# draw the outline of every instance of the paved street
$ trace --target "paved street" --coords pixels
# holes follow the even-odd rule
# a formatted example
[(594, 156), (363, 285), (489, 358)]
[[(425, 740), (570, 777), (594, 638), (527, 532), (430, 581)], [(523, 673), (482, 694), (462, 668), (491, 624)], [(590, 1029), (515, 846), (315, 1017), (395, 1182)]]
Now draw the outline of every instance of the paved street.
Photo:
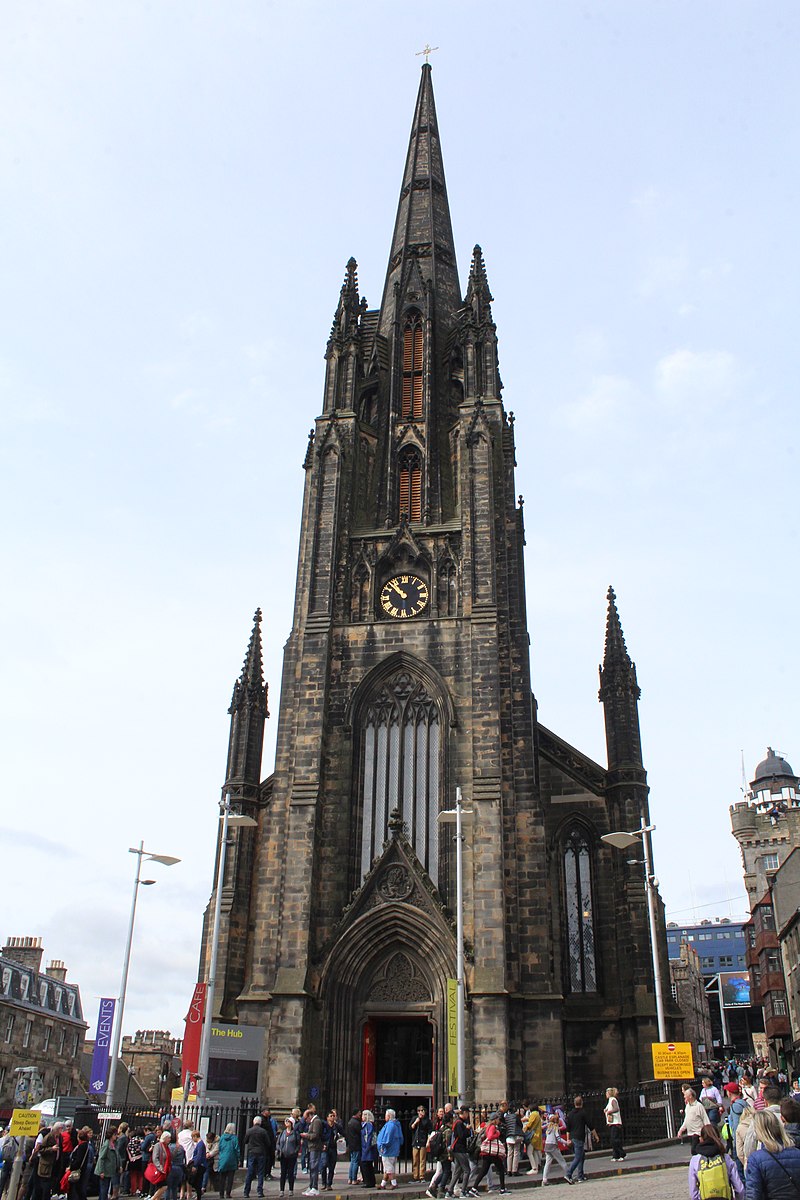
[[(578, 1200), (629, 1200), (647, 1195), (657, 1200), (685, 1200), (688, 1193), (688, 1174), (689, 1152), (688, 1145), (673, 1144), (646, 1149), (630, 1149), (624, 1163), (614, 1163), (608, 1154), (592, 1155), (586, 1161), (587, 1181), (573, 1194)], [(508, 1181), (513, 1200), (534, 1200), (541, 1192), (541, 1176), (531, 1178), (526, 1174)], [(344, 1180), (335, 1180), (330, 1200), (374, 1200), (386, 1194), (378, 1189), (367, 1191), (360, 1187), (350, 1189)], [(559, 1172), (548, 1181), (548, 1190), (543, 1196), (566, 1198), (568, 1187)], [(424, 1195), (420, 1184), (401, 1183), (395, 1193), (404, 1200), (417, 1200)], [(299, 1200), (307, 1183), (307, 1177), (300, 1174), (296, 1185), (295, 1198)], [(277, 1200), (275, 1183), (269, 1181), (265, 1188), (267, 1200)], [(240, 1182), (233, 1194), (241, 1193)], [(496, 1200), (497, 1194), (492, 1192), (489, 1200)]]

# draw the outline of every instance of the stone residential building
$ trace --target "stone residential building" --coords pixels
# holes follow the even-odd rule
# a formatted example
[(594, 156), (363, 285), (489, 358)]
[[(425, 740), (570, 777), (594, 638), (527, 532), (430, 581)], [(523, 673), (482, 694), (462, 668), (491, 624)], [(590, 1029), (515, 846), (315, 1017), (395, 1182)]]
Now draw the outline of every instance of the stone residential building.
[(713, 1039), (709, 1001), (699, 955), (693, 947), (684, 942), (680, 945), (678, 958), (670, 957), (669, 963), (672, 995), (683, 1017), (683, 1040), (691, 1042), (695, 1063), (713, 1056)]
[(800, 781), (785, 758), (769, 747), (766, 758), (757, 766), (753, 781), (744, 791), (744, 799), (730, 808), (732, 830), (741, 848), (745, 886), (750, 900), (751, 918), (744, 926), (747, 939), (747, 964), (750, 972), (752, 1001), (763, 1006), (764, 1026), (773, 1061), (778, 1064), (789, 1061), (793, 1050), (787, 996), (773, 894), (774, 878), (781, 865), (800, 844)]
[(787, 997), (792, 1045), (790, 1064), (796, 1071), (800, 1064), (800, 848), (794, 848), (783, 861), (772, 878), (772, 892), (778, 940), (780, 946)]
[[(261, 764), (267, 697), (263, 678), (260, 610), (233, 695), (225, 793), (258, 827), (232, 829), (224, 877), (214, 1018), (265, 1029), (262, 1094), (278, 1107), (318, 1092), (322, 1104), (434, 1101), (448, 1094), (448, 997), (456, 971), (456, 881), (452, 826), (439, 824), (460, 786), (470, 817), (464, 844), (467, 1094), (485, 1100), (635, 1083), (652, 1075), (650, 1043), (658, 1037), (644, 877), (639, 862), (601, 842), (601, 835), (649, 823), (648, 785), (641, 750), (636, 669), (626, 647), (614, 593), (608, 590), (601, 688), (608, 761), (604, 767), (541, 723), (531, 685), (522, 503), (515, 490), (515, 422), (503, 399), (490, 288), (481, 247), (474, 247), (465, 291), (461, 291), (429, 63), (421, 77), (381, 302), (372, 309), (360, 290), (355, 259), (348, 261), (327, 346), (323, 403), (307, 445), (293, 626), (286, 642), (274, 773), (262, 781)], [(208, 971), (211, 899), (204, 928), (201, 979)], [(669, 979), (662, 909), (657, 951)], [(667, 1016), (680, 1017), (667, 995)]]
[(9, 937), (0, 951), (0, 1112), (10, 1112), (13, 1106), (16, 1077), (13, 1070), (20, 1066), (36, 1066), (43, 1083), (43, 1098), (59, 1095), (80, 1096), (85, 1094), (80, 1079), (80, 1056), (86, 1028), (78, 985), (67, 982), (67, 969), (62, 961), (54, 960), (42, 972), (43, 946), (39, 937)]

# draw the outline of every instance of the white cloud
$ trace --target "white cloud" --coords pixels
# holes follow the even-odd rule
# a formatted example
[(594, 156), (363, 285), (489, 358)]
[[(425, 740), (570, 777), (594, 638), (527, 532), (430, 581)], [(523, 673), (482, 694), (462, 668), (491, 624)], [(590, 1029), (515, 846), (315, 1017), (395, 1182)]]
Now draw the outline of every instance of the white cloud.
[(725, 350), (694, 351), (683, 347), (664, 357), (656, 365), (654, 376), (656, 393), (668, 407), (714, 408), (723, 405), (737, 393), (741, 385), (742, 373), (734, 356)]
[(648, 298), (685, 284), (689, 281), (691, 275), (689, 258), (685, 248), (671, 254), (652, 255), (645, 264), (643, 277), (639, 287), (639, 295)]
[(662, 194), (658, 188), (654, 185), (650, 185), (641, 189), (633, 195), (631, 203), (634, 208), (651, 211), (662, 205), (663, 199)]
[(564, 422), (570, 428), (592, 434), (600, 427), (616, 421), (623, 411), (629, 407), (637, 395), (637, 391), (631, 380), (624, 376), (615, 374), (604, 374), (595, 377), (584, 394), (575, 401), (562, 406), (561, 415)]

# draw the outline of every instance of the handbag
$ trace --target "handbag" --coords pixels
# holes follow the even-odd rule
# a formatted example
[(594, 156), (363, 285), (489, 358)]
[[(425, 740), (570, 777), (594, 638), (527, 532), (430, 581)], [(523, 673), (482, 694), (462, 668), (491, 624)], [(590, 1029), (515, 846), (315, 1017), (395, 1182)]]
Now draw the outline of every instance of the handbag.
[(151, 1162), (145, 1167), (144, 1175), (147, 1181), (155, 1185), (161, 1184), (166, 1179), (166, 1175), (162, 1172)]
[(792, 1177), (778, 1157), (770, 1151), (766, 1151), (781, 1168), (784, 1173), (790, 1181), (797, 1192), (800, 1196), (800, 1187)]

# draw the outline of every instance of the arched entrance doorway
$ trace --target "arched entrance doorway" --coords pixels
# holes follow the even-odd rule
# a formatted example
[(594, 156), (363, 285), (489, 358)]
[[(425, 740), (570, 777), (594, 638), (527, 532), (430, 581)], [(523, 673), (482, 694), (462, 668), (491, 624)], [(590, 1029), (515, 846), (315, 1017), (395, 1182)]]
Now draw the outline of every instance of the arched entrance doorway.
[(321, 978), (320, 997), (324, 1014), (324, 1059), (327, 1070), (326, 1089), (328, 1100), (342, 1111), (356, 1106), (408, 1108), (421, 1101), (429, 1108), (435, 1098), (443, 1093), (446, 1076), (445, 1030), (447, 979), (454, 974), (447, 943), (454, 957), (451, 932), (443, 920), (441, 929), (429, 914), (408, 903), (392, 902), (373, 906), (355, 920), (332, 949)]

